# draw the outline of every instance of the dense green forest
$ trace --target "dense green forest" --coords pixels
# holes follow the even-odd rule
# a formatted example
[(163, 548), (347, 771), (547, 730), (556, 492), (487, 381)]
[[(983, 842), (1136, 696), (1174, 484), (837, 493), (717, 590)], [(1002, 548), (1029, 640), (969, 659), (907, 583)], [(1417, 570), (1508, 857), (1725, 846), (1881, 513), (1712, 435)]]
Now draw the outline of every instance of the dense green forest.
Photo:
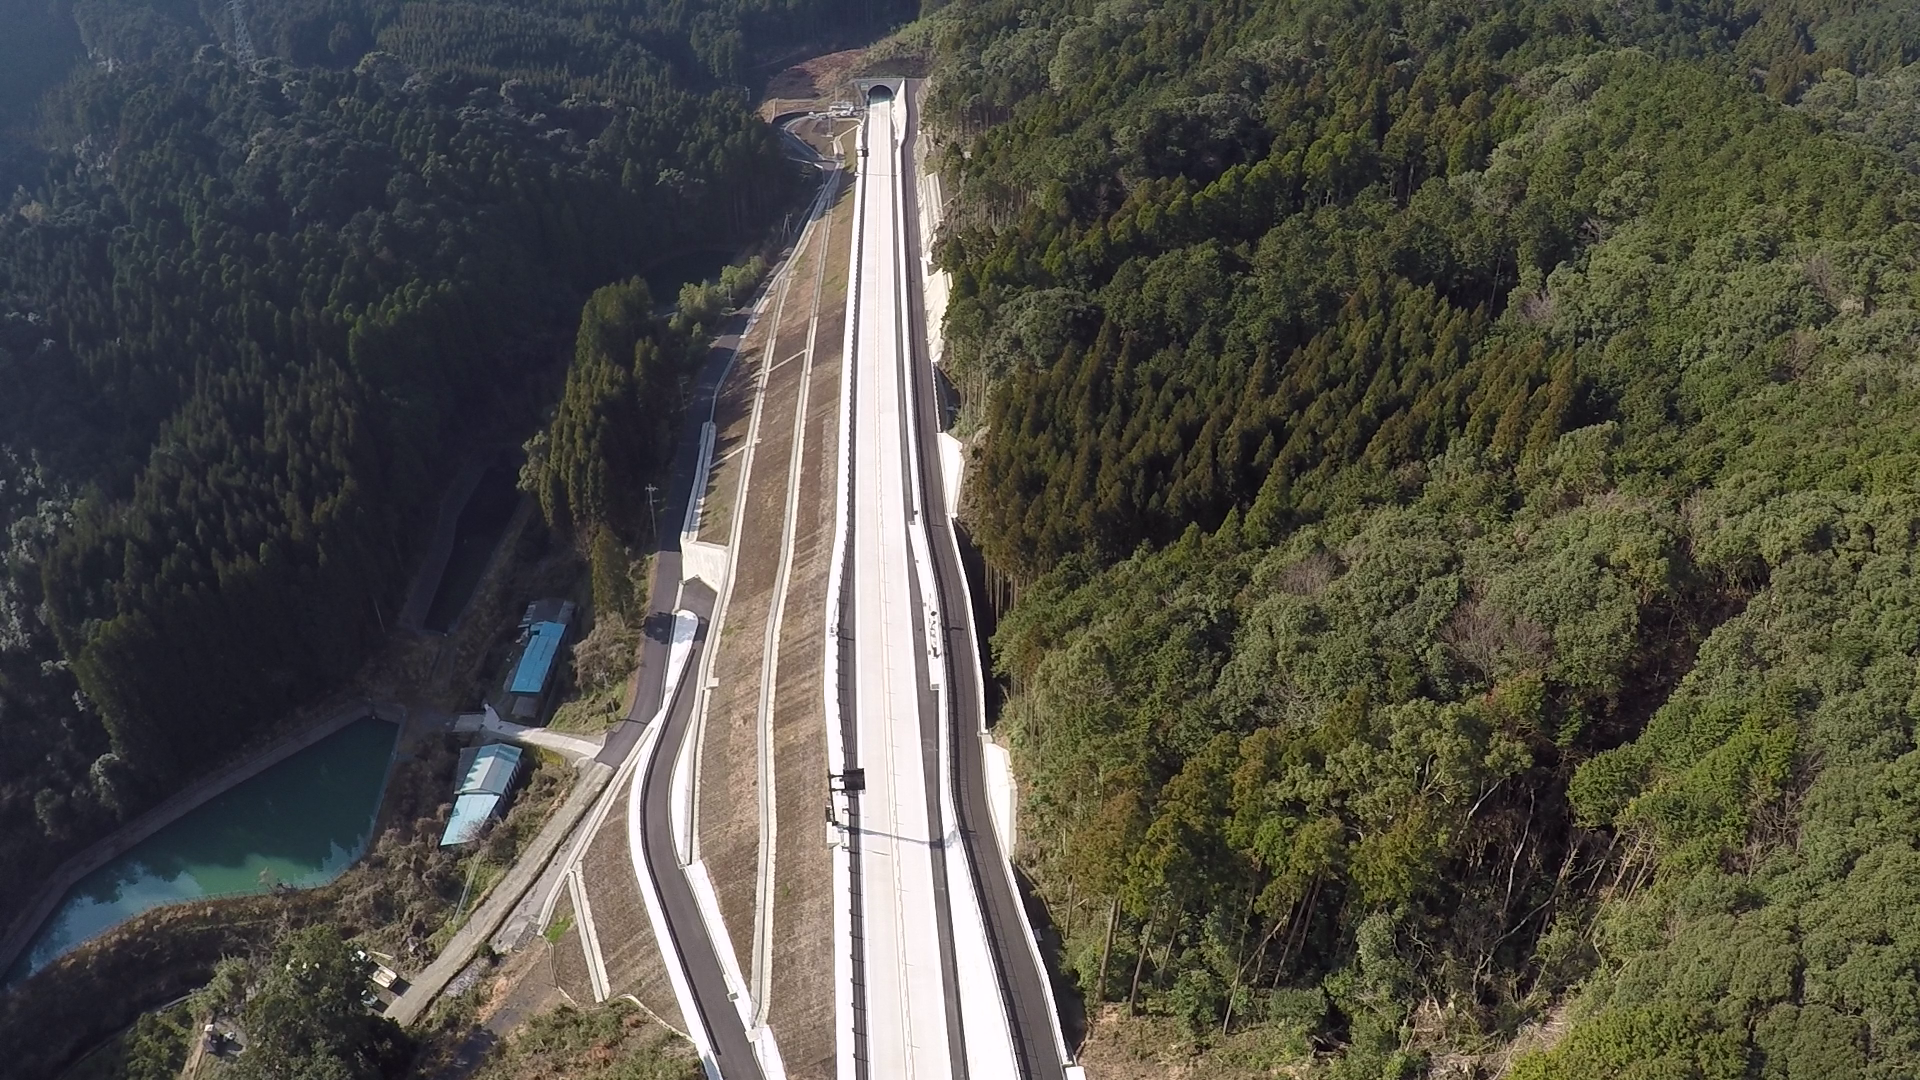
[[(549, 424), (529, 441), (521, 486), (537, 498), (548, 526), (577, 537), (598, 561), (603, 544), (653, 539), (654, 518), (637, 478), (660, 476), (671, 457), (677, 412), (651, 407), (650, 403), (676, 399), (728, 308), (747, 299), (769, 269), (763, 257), (757, 256), (724, 268), (716, 281), (684, 284), (669, 317), (660, 317), (646, 283), (635, 278), (596, 289), (582, 310), (564, 389)], [(632, 597), (595, 605), (602, 610), (621, 610)], [(595, 562), (596, 591), (607, 569)]]
[(1207, 1075), (1451, 1076), (1705, 1078), (1902, 1077), (1920, 1074), (1917, 718), (1920, 714), (1920, 141), (1920, 23), (1908, 5), (1781, 0), (1699, 5), (1268, 0), (1170, 3), (956, 0), (917, 31), (938, 57), (930, 104), (952, 203), (939, 257), (955, 281), (945, 334), (974, 449), (966, 503), (973, 534), (1015, 597), (993, 640), (1024, 803), (1024, 854), (1065, 938), (1067, 971), (1120, 1028), (1179, 1029)]
[[(473, 448), (526, 438), (560, 391), (583, 301), (677, 251), (745, 243), (790, 209), (803, 181), (736, 85), (810, 39), (827, 40), (907, 15), (894, 4), (697, 2), (451, 3), (320, 0), (258, 5), (175, 0), (0, 0), (0, 637), (0, 915), (8, 916), (54, 861), (229, 754), (255, 730), (335, 688), (361, 664), (392, 616), (440, 486)], [(665, 448), (639, 432), (669, 432), (682, 387), (674, 370), (635, 383), (631, 339), (618, 387), (578, 370), (558, 424), (565, 431), (585, 390), (625, 394), (617, 408), (643, 416), (617, 466), (651, 469)], [(651, 326), (645, 290), (618, 300), (645, 317), (619, 332), (660, 342), (662, 365), (685, 361), (694, 326)]]

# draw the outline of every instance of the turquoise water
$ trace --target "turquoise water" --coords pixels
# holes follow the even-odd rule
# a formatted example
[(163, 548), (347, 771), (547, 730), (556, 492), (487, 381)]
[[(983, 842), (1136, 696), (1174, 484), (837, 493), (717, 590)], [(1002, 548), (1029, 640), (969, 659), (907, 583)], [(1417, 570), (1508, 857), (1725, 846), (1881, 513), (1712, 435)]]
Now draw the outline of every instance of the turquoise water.
[(269, 892), (274, 886), (313, 887), (334, 880), (367, 849), (398, 730), (396, 726), (369, 716), (204, 803), (76, 884), (7, 975), (7, 984), (26, 977), (78, 945), (132, 917), (163, 905), (210, 897)]

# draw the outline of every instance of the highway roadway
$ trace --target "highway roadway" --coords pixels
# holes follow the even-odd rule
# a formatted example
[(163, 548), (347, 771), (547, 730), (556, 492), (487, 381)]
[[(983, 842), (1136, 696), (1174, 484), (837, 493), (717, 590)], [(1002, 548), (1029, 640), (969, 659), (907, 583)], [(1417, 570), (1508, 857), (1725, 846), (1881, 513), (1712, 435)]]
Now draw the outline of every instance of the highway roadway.
[(861, 866), (861, 896), (868, 1065), (873, 1077), (941, 1078), (965, 1075), (964, 1041), (952, 960), (952, 922), (939, 844), (943, 834), (937, 794), (938, 721), (926, 707), (927, 674), (924, 623), (911, 551), (912, 466), (907, 447), (908, 400), (905, 381), (902, 261), (897, 255), (902, 215), (898, 103), (890, 97), (870, 107), (861, 145), (852, 442), (852, 619), (841, 628), (853, 638), (853, 758), (864, 773), (865, 789), (854, 798), (862, 824), (852, 835)]
[[(983, 717), (980, 654), (938, 461), (939, 406), (930, 363), (918, 275), (919, 217), (909, 163), (914, 125), (912, 100), (891, 95), (871, 101), (863, 128), (850, 311), (845, 463), (851, 475), (838, 612), (839, 702), (838, 772), (864, 769), (865, 788), (838, 801), (843, 830), (836, 880), (845, 891), (838, 924), (840, 1080), (1063, 1079), (1075, 1074), (1061, 1045), (1050, 993), (988, 810), (981, 746)], [(599, 760), (616, 767), (637, 754), (629, 826), (637, 885), (647, 899), (685, 1017), (710, 1079), (759, 1080), (768, 1076), (728, 985), (726, 970), (674, 841), (674, 770), (693, 725), (695, 677), (669, 678), (669, 668), (697, 673), (718, 598), (702, 581), (683, 582), (679, 529), (695, 486), (696, 454), (681, 453), (659, 509), (664, 528), (652, 570), (640, 680), (632, 709), (607, 739)], [(717, 340), (693, 392), (681, 446), (693, 447), (741, 335)], [(676, 612), (699, 629), (670, 665)]]
[[(633, 869), (632, 885), (642, 896), (688, 1030), (710, 1080), (785, 1080), (770, 1034), (764, 1027), (751, 1030), (731, 988), (722, 952), (731, 948), (706, 911), (675, 841), (676, 803), (691, 803), (693, 796), (674, 785), (676, 768), (685, 762), (700, 697), (698, 682), (719, 599), (709, 584), (694, 577), (682, 551), (683, 522), (690, 521), (708, 459), (697, 451), (742, 342), (758, 316), (751, 318), (736, 317), (713, 343), (691, 390), (671, 476), (664, 490), (653, 492), (659, 544), (650, 571), (637, 689), (627, 715), (609, 733), (596, 760), (622, 770), (607, 798), (609, 802), (632, 768), (627, 833)], [(809, 214), (817, 219), (828, 205), (836, 170), (823, 168), (821, 190)], [(807, 164), (821, 163), (819, 156), (795, 138)], [(587, 831), (587, 840), (599, 829), (608, 807), (603, 806)], [(568, 865), (577, 860), (584, 845), (577, 843)]]
[[(709, 585), (699, 580), (683, 581), (682, 530), (704, 460), (696, 452), (715, 400), (753, 320), (741, 319), (713, 342), (690, 395), (669, 483), (657, 496), (658, 546), (649, 574), (648, 611), (644, 619), (638, 686), (629, 712), (609, 733), (597, 760), (616, 767), (642, 751), (628, 800), (641, 810), (630, 831), (638, 889), (659, 907), (662, 960), (668, 965), (688, 1026), (710, 1080), (766, 1080), (744, 1020), (734, 1006), (715, 941), (711, 937), (673, 840), (673, 772), (689, 736), (697, 697), (695, 684), (718, 597)], [(680, 677), (668, 682), (676, 611), (699, 619), (691, 649), (678, 668)], [(662, 714), (665, 718), (653, 744), (642, 745), (650, 724)]]
[[(950, 724), (951, 771), (957, 807), (957, 837), (966, 850), (1006, 1013), (1019, 1076), (1034, 1080), (1070, 1080), (1081, 1075), (1063, 1041), (1048, 974), (1042, 966), (1011, 875), (1009, 859), (992, 824), (982, 744), (985, 732), (984, 665), (957, 537), (950, 517), (938, 442), (947, 414), (941, 401), (927, 349), (931, 331), (925, 324), (922, 277), (911, 271), (906, 275), (909, 367), (917, 419), (917, 453), (924, 484), (932, 566)], [(924, 251), (917, 184), (903, 184), (905, 251), (913, 253)], [(905, 94), (907, 161), (918, 132), (918, 96)]]
[(852, 333), (849, 515), (839, 619), (843, 664), (838, 699), (844, 718), (842, 775), (860, 776), (845, 798), (847, 938), (842, 994), (854, 999), (841, 1031), (840, 1080), (1054, 1078), (1068, 1074), (1047, 987), (989, 816), (981, 757), (980, 665), (976, 638), (938, 466), (938, 412), (917, 275), (918, 217), (910, 163), (914, 121), (912, 101), (888, 88), (874, 89), (866, 110), (858, 181), (854, 288), (849, 298)]
[[(673, 836), (672, 773), (691, 724), (696, 695), (685, 676), (673, 681), (656, 747), (637, 773), (631, 798), (640, 806), (635, 873), (648, 875), (666, 920), (669, 948), (663, 943), (662, 954), (668, 964), (680, 963), (697, 1015), (684, 1017), (711, 1074), (730, 1080), (757, 1080), (764, 1075), (740, 1015), (733, 1006), (716, 946), (708, 933), (689, 878), (678, 861)], [(680, 671), (698, 670), (716, 598), (713, 589), (695, 580), (680, 589), (680, 609), (700, 619), (691, 650)]]
[[(636, 831), (635, 873), (649, 879), (635, 882), (644, 894), (650, 884), (665, 923), (661, 952), (664, 962), (680, 969), (669, 973), (681, 996), (684, 1018), (711, 1080), (763, 1080), (764, 1076), (742, 1018), (733, 1006), (717, 948), (707, 929), (689, 877), (679, 861), (673, 839), (673, 772), (691, 728), (696, 695), (690, 672), (698, 672), (717, 598), (712, 588), (698, 580), (681, 582), (679, 522), (692, 490), (694, 475), (693, 454), (679, 453), (664, 517), (674, 525), (663, 530), (652, 572), (639, 686), (627, 718), (609, 735), (600, 760), (618, 764), (637, 751), (643, 753), (628, 799), (640, 808)], [(739, 338), (729, 334), (711, 352), (690, 412), (691, 444), (697, 446), (705, 412), (698, 404), (712, 400)], [(699, 619), (690, 652), (679, 665), (668, 664), (676, 609)], [(640, 745), (649, 723), (663, 715), (656, 743)], [(679, 678), (668, 681), (669, 668), (677, 666)]]

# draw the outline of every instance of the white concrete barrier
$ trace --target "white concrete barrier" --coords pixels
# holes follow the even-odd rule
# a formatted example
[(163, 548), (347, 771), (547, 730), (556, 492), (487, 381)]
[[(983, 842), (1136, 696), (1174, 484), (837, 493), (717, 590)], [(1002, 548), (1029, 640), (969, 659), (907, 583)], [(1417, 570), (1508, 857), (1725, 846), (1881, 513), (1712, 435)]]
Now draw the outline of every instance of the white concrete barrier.
[[(844, 773), (847, 763), (841, 704), (840, 613), (843, 606), (851, 519), (852, 409), (855, 387), (855, 342), (860, 304), (859, 259), (863, 241), (866, 131), (863, 125), (858, 136), (851, 251), (842, 355), (842, 382), (838, 421), (838, 459), (836, 473), (835, 515), (825, 618), (825, 676), (823, 682), (828, 767), (834, 774)], [(837, 837), (832, 856), (836, 1080), (857, 1080), (853, 1004), (851, 839), (844, 829), (851, 807), (845, 794), (836, 790), (828, 796), (829, 837)]]

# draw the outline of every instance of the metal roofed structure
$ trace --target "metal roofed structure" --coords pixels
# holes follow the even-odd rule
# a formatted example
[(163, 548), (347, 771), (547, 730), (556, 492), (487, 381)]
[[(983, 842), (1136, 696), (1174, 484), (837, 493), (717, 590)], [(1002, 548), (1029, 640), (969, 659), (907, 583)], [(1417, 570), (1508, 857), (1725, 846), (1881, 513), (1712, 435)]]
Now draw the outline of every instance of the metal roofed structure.
[(450, 819), (440, 842), (441, 847), (459, 846), (476, 840), (487, 823), (498, 813), (501, 801), (499, 796), (489, 795), (463, 795), (456, 798)]
[(568, 628), (562, 623), (551, 621), (539, 621), (531, 624), (528, 640), (515, 671), (509, 690), (515, 694), (538, 694), (544, 689), (560, 644)]
[(560, 656), (573, 624), (576, 608), (572, 602), (555, 599), (541, 599), (529, 605), (520, 623), (521, 637), (508, 665), (508, 674), (498, 706), (500, 713), (514, 722), (534, 726), (542, 724), (560, 681)]
[(507, 744), (488, 744), (463, 754), (463, 775), (455, 795), (488, 794), (503, 796), (508, 795), (523, 755), (521, 748)]
[(489, 820), (501, 814), (519, 769), (524, 754), (519, 747), (505, 744), (489, 744), (463, 752), (452, 814), (440, 842), (441, 846), (456, 846), (476, 839)]

